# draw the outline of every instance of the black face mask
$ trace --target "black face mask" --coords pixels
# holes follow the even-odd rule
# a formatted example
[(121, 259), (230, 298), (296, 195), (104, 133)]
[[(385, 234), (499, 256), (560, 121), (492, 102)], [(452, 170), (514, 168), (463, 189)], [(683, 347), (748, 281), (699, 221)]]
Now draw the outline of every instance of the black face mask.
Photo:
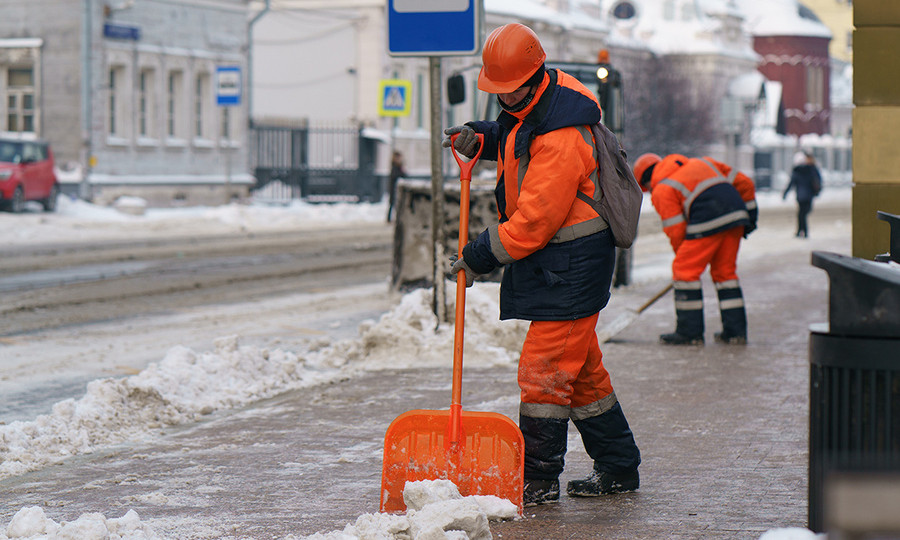
[(512, 113), (518, 112), (524, 110), (533, 100), (536, 93), (537, 87), (533, 86), (528, 94), (518, 104), (511, 106), (506, 104), (498, 95), (497, 100), (501, 108), (506, 111)]

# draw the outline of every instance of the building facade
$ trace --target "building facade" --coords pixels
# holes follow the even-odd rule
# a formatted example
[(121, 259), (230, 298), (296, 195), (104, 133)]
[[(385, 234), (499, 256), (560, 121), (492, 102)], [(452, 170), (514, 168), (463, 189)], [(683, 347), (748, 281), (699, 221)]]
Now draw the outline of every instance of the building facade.
[(31, 131), (52, 143), (64, 191), (107, 203), (124, 194), (146, 196), (152, 203), (220, 201), (244, 194), (253, 181), (248, 171), (247, 136), (248, 117), (242, 89), (247, 66), (247, 0), (80, 0), (4, 0), (0, 29), (0, 104), (0, 131)]

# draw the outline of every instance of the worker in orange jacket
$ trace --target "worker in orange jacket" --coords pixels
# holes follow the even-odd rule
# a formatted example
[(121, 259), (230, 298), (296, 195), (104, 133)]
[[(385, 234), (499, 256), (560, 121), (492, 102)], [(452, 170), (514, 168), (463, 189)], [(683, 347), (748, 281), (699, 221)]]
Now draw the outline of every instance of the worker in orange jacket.
[(725, 164), (708, 157), (691, 159), (676, 153), (663, 158), (649, 152), (635, 161), (634, 173), (644, 190), (651, 192), (651, 201), (660, 217), (675, 254), (672, 266), (675, 295), (676, 327), (674, 332), (659, 336), (662, 343), (675, 345), (704, 343), (703, 299), (700, 277), (708, 265), (717, 292), (723, 330), (714, 334), (715, 341), (730, 344), (747, 344), (747, 321), (742, 291), (737, 274), (737, 258), (741, 240), (756, 228), (757, 208), (754, 183), (749, 177)]
[(507, 24), (493, 31), (485, 42), (478, 88), (496, 95), (503, 110), (497, 121), (478, 121), (445, 129), (447, 135), (458, 134), (453, 147), (470, 158), (478, 151), (478, 133), (485, 135), (482, 159), (497, 160), (497, 197), (499, 220), (462, 249), (462, 256), (450, 267), (451, 276), (463, 269), (469, 286), (476, 276), (504, 266), (500, 297), (500, 318), (531, 320), (520, 357), (518, 375), (521, 397), (519, 423), (525, 443), (524, 487), (523, 502), (527, 507), (559, 500), (559, 475), (563, 471), (569, 418), (573, 421), (593, 462), (593, 470), (585, 479), (570, 481), (566, 489), (569, 496), (595, 496), (638, 489), (640, 454), (604, 365), (595, 329), (600, 311), (608, 303), (616, 253), (610, 229), (591, 205), (596, 191), (597, 158), (590, 127), (602, 118), (597, 98), (573, 76), (544, 66), (546, 56), (535, 33), (522, 24)]

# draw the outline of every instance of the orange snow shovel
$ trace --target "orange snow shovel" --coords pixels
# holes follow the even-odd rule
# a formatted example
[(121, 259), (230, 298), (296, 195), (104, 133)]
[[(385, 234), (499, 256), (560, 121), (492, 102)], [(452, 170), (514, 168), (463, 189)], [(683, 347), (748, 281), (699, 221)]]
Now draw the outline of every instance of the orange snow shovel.
[[(512, 501), (522, 514), (524, 443), (519, 427), (509, 418), (499, 413), (463, 411), (461, 405), (462, 368), (466, 285), (465, 271), (461, 269), (457, 275), (455, 323), (451, 405), (449, 410), (411, 410), (400, 415), (391, 423), (385, 435), (380, 508), (382, 512), (401, 512), (407, 510), (403, 498), (403, 490), (407, 481), (446, 479), (452, 481), (463, 495), (493, 495)], [(461, 169), (459, 257), (468, 241), (469, 199), (471, 172), (483, 149), (483, 135), (479, 134), (479, 152), (468, 162), (462, 161), (451, 144), (453, 154)]]

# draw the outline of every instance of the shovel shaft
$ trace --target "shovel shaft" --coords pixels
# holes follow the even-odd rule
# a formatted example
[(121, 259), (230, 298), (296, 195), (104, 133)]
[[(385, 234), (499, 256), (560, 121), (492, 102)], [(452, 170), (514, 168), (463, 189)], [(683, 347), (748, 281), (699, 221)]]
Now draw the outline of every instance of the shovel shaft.
[[(458, 445), (461, 435), (461, 399), (465, 304), (466, 290), (466, 278), (464, 270), (460, 270), (457, 275), (453, 368), (452, 376), (451, 413), (449, 431), (449, 444), (453, 447)], [(458, 250), (458, 257), (463, 258), (463, 249), (468, 242), (470, 188), (472, 171), (483, 150), (484, 142), (484, 134), (477, 134), (479, 141), (479, 147), (474, 157), (467, 162), (462, 160), (456, 150), (454, 144), (458, 134), (451, 136), (450, 148), (461, 170), (460, 177), (460, 216)]]

